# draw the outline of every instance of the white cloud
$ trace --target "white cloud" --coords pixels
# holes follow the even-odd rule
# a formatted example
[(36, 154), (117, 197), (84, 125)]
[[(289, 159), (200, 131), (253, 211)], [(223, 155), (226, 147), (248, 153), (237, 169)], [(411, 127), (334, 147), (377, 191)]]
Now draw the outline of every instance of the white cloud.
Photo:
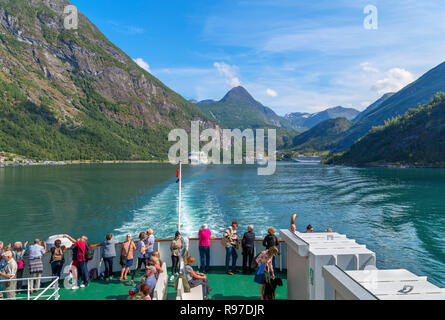
[(391, 68), (386, 74), (384, 79), (379, 80), (373, 85), (372, 89), (376, 91), (381, 95), (390, 92), (396, 92), (415, 80), (415, 77), (408, 71), (404, 69), (400, 68)]
[(236, 87), (241, 85), (241, 82), (238, 75), (239, 70), (237, 66), (231, 66), (223, 62), (215, 62), (213, 65), (217, 70), (219, 74), (225, 78), (226, 82), (226, 83), (232, 87)]
[(151, 73), (150, 67), (148, 63), (146, 62), (141, 58), (135, 58), (137, 59), (133, 59), (140, 67), (147, 71)]
[(269, 96), (273, 97), (277, 97), (278, 94), (277, 93), (275, 90), (269, 88), (266, 90), (266, 94)]
[(361, 67), (363, 71), (368, 72), (378, 72), (380, 71), (376, 68), (372, 67), (370, 62), (364, 62), (360, 64), (360, 68)]

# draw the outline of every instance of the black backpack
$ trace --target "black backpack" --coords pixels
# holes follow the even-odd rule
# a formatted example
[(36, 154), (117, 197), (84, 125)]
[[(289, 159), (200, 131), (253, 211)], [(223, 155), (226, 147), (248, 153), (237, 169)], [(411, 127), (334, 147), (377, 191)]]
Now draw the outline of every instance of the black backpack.
[(265, 246), (267, 250), (268, 249), (273, 246), (275, 246), (277, 241), (276, 242), (276, 237), (272, 235), (267, 235), (264, 240), (263, 242), (263, 246)]
[(84, 255), (86, 261), (89, 261), (93, 259), (94, 255), (94, 250), (92, 250), (87, 244), (86, 247)]
[(261, 252), (257, 254), (254, 258), (251, 263), (251, 266), (249, 266), (253, 269), (256, 269), (259, 265), (258, 266), (257, 260), (258, 256), (263, 252)]
[(72, 261), (76, 261), (77, 259), (78, 252), (78, 248), (77, 246), (73, 248), (72, 251)]

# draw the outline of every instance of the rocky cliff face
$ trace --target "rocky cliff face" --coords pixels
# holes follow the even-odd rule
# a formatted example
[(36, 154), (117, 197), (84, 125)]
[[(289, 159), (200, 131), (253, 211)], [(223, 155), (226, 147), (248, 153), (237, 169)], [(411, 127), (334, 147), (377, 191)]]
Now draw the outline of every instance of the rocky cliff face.
[[(99, 125), (104, 130), (110, 129), (109, 135), (118, 135), (123, 144), (134, 144), (135, 149), (142, 144), (149, 148), (147, 135), (158, 135), (161, 143), (166, 143), (164, 134), (168, 128), (190, 128), (190, 120), (202, 120), (204, 128), (216, 126), (197, 107), (168, 88), (157, 79), (141, 68), (129, 57), (106, 38), (82, 13), (78, 14), (78, 30), (66, 30), (64, 26), (64, 8), (72, 3), (64, 0), (0, 0), (0, 83), (16, 89), (26, 98), (21, 100), (4, 94), (2, 102), (12, 107), (29, 102), (40, 108), (44, 104), (47, 111), (52, 113), (56, 120), (51, 125), (59, 134), (62, 127), (70, 129), (70, 139), (77, 139), (73, 131), (86, 129), (94, 135), (94, 126)], [(140, 137), (134, 141), (120, 130), (124, 131), (133, 130)], [(124, 156), (130, 158), (146, 158), (141, 152)], [(8, 118), (8, 114), (4, 109), (0, 117)], [(99, 146), (107, 154), (106, 146)], [(0, 147), (8, 149), (7, 144)], [(27, 150), (10, 150), (23, 152)], [(165, 146), (161, 152), (167, 151)], [(9, 134), (3, 131), (3, 135)]]

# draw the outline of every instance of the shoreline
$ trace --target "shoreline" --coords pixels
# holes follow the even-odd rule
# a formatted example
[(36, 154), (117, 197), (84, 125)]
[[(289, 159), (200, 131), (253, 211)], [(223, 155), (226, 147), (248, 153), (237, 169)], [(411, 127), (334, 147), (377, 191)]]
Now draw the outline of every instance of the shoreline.
[(445, 169), (445, 164), (444, 166), (434, 165), (423, 165), (401, 164), (390, 164), (392, 163), (386, 164), (351, 164), (345, 163), (341, 164), (337, 163), (321, 163), (322, 165), (335, 166), (345, 166), (359, 168), (378, 168), (399, 169)]
[[(0, 169), (4, 168), (13, 167), (28, 167), (51, 166), (64, 166), (73, 165), (96, 164), (167, 164), (171, 163), (167, 160), (105, 160), (101, 161), (93, 160), (69, 160), (67, 161), (47, 161), (43, 162), (23, 163), (0, 163)], [(365, 164), (361, 165), (357, 164), (339, 164), (325, 163), (321, 162), (320, 164), (324, 166), (343, 166), (359, 168), (377, 168), (400, 169), (445, 169), (445, 166), (431, 165), (423, 165), (423, 166), (407, 164)], [(289, 160), (277, 160), (277, 162), (294, 162)]]
[(78, 160), (69, 160), (67, 161), (47, 161), (43, 162), (23, 163), (0, 163), (0, 168), (15, 167), (23, 167), (46, 166), (62, 166), (71, 165), (92, 164), (141, 164), (146, 163), (161, 164), (165, 164), (170, 162), (167, 160), (103, 160), (105, 161), (89, 160), (84, 161)]

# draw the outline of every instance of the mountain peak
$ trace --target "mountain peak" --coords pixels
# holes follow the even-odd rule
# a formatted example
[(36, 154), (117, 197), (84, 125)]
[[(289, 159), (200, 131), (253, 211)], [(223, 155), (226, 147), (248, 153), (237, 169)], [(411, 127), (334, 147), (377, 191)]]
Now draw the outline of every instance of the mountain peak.
[(244, 87), (240, 86), (239, 86), (232, 88), (221, 100), (221, 102), (226, 102), (245, 103), (250, 103), (259, 104)]

